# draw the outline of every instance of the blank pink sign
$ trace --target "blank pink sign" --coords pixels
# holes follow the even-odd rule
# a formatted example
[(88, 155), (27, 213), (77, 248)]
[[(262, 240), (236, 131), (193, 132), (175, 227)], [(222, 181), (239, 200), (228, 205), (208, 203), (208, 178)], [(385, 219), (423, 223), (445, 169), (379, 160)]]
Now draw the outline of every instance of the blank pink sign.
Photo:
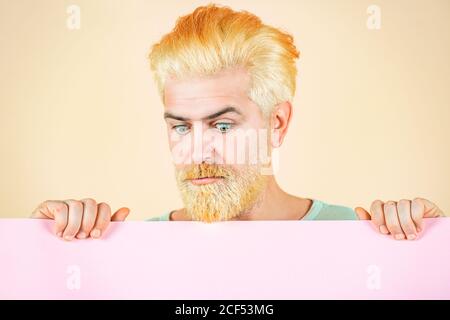
[(47, 299), (106, 299), (113, 298), (138, 299), (382, 299), (450, 298), (450, 218), (427, 219), (425, 233), (416, 241), (397, 241), (375, 232), (367, 221), (291, 221), (231, 222), (208, 224), (193, 222), (136, 222), (114, 223), (103, 239), (66, 242), (55, 237), (52, 232), (53, 222), (48, 220), (12, 219), (0, 220), (0, 299), (32, 298)]

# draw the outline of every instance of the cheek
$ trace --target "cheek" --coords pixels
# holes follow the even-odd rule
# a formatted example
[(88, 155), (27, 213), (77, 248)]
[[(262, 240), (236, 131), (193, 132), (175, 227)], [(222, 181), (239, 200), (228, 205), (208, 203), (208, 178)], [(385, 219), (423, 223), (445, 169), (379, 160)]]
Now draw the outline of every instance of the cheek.
[(169, 146), (175, 166), (180, 165), (186, 164), (191, 154), (191, 147), (192, 147), (190, 134), (182, 135), (176, 134), (178, 133), (169, 132), (168, 136), (169, 142)]

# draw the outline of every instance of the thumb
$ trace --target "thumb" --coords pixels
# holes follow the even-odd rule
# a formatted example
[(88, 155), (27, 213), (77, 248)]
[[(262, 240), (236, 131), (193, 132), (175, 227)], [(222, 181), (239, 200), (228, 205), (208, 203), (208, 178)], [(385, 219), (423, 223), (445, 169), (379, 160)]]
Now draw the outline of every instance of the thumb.
[(369, 212), (367, 212), (364, 208), (360, 207), (356, 207), (355, 209), (355, 213), (356, 213), (360, 221), (361, 220), (371, 220), (371, 216), (370, 216)]
[(422, 198), (415, 198), (412, 202), (411, 206), (412, 212), (416, 211), (423, 212), (423, 217), (426, 218), (432, 218), (442, 216), (444, 216), (443, 212), (432, 202), (426, 199)]
[(111, 218), (111, 221), (123, 221), (126, 219), (130, 212), (130, 209), (125, 207), (121, 208), (114, 213)]

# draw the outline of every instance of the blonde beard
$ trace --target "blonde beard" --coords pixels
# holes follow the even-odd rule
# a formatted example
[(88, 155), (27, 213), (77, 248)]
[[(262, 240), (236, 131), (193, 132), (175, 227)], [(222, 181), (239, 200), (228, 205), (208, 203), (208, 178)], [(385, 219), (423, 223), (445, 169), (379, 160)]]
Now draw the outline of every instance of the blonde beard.
[[(225, 165), (203, 164), (199, 164), (185, 167), (181, 169), (176, 168), (176, 178), (187, 213), (191, 216), (192, 220), (207, 222), (226, 221), (237, 217), (241, 214), (248, 212), (257, 202), (267, 183), (267, 176), (262, 175), (257, 166), (243, 166), (239, 169)], [(201, 185), (194, 185), (185, 179), (201, 178), (202, 177), (220, 177), (224, 178), (212, 183)]]

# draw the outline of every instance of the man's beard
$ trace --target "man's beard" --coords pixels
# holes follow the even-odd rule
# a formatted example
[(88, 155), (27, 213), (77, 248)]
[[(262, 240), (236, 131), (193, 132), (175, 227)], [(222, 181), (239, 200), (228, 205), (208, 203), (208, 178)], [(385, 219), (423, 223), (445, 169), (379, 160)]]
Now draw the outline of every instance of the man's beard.
[[(239, 215), (247, 212), (254, 207), (261, 195), (267, 183), (267, 176), (261, 174), (258, 166), (247, 165), (238, 167), (232, 167), (227, 165), (205, 164), (198, 164), (176, 168), (176, 178), (186, 210), (193, 220), (208, 222), (223, 221), (229, 220), (238, 217)], [(194, 185), (188, 179), (204, 178), (205, 177), (220, 177), (219, 181), (201, 185)]]

